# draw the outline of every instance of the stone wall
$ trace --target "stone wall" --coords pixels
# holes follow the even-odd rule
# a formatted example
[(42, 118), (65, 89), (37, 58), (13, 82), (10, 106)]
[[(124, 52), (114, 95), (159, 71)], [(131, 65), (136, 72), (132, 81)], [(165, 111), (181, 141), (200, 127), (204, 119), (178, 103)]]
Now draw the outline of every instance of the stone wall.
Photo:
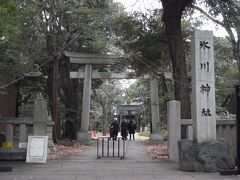
[[(52, 134), (53, 126), (53, 122), (51, 121), (49, 121), (47, 125), (47, 134), (46, 134), (48, 137), (48, 146), (49, 148), (54, 146)], [(20, 125), (15, 125), (14, 128), (14, 141), (18, 142), (19, 141), (20, 133)], [(29, 124), (26, 126), (27, 132), (27, 136), (32, 135), (33, 135), (33, 124)]]
[[(20, 124), (25, 124), (26, 126), (26, 135), (33, 135), (33, 120), (32, 122), (31, 118), (7, 118), (2, 117), (1, 119), (0, 117), (0, 124), (4, 124), (2, 125), (8, 124), (12, 124), (13, 126), (13, 136), (14, 144), (13, 144), (16, 148), (18, 145), (18, 144), (20, 136)], [(49, 140), (48, 141), (48, 146), (51, 147), (55, 144), (53, 144), (52, 133), (53, 127), (53, 123), (50, 119), (47, 123), (47, 130), (46, 132)], [(5, 130), (4, 128), (4, 133), (6, 134)]]

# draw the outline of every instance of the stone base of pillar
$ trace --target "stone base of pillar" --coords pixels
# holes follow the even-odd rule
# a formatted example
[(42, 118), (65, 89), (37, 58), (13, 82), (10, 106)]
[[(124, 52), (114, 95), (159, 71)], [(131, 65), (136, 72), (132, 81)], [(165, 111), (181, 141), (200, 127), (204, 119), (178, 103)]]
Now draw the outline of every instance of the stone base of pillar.
[(164, 142), (163, 138), (161, 134), (150, 134), (149, 139), (149, 143), (152, 144), (162, 144)]
[(89, 132), (77, 132), (77, 141), (82, 144), (87, 145), (91, 145), (92, 142), (91, 137), (91, 133)]

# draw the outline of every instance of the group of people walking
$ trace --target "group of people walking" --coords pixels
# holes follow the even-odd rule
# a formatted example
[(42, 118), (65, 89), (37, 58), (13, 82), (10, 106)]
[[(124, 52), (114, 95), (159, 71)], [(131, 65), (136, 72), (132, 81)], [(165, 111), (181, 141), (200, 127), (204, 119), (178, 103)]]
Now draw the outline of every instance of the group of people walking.
[(120, 127), (118, 121), (116, 120), (113, 121), (110, 127), (110, 137), (114, 139), (115, 137), (115, 140), (118, 135), (118, 133), (121, 127), (121, 135), (123, 140), (126, 140), (129, 132), (130, 140), (135, 140), (135, 135), (136, 125), (134, 121), (132, 120), (129, 121), (129, 122), (125, 119), (123, 119), (120, 125)]

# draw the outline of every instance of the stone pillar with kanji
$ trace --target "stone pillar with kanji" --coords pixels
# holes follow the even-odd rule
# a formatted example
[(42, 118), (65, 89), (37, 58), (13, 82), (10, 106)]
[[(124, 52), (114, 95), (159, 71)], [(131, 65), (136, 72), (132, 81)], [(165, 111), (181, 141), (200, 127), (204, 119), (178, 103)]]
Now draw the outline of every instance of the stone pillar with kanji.
[(191, 43), (192, 51), (192, 67), (191, 65), (192, 73), (192, 109), (193, 131), (193, 139), (198, 142), (202, 142), (210, 140), (216, 140), (216, 131), (215, 98), (215, 89), (214, 66), (214, 59), (213, 36), (213, 31), (204, 31), (196, 30), (192, 37), (192, 45)]

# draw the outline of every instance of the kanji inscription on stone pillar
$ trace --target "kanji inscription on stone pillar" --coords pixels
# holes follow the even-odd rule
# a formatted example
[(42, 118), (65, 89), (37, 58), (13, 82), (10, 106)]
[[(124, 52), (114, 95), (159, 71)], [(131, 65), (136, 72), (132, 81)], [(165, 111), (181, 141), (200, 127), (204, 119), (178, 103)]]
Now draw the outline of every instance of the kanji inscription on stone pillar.
[(215, 90), (214, 67), (214, 60), (213, 37), (213, 31), (203, 31), (197, 30), (193, 33), (191, 46), (192, 50), (192, 68), (191, 66), (192, 72), (192, 109), (193, 131), (193, 137), (197, 142), (201, 142), (211, 140), (216, 140), (216, 127), (215, 104)]

